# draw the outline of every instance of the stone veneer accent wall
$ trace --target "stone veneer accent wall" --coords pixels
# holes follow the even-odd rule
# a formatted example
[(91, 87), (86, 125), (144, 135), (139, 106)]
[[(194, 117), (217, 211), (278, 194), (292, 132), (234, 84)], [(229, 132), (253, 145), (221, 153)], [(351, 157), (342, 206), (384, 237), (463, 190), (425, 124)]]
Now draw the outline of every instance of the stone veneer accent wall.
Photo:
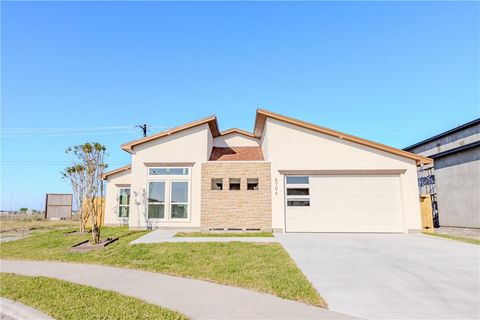
[[(201, 183), (201, 228), (204, 230), (215, 228), (231, 228), (271, 230), (272, 226), (271, 197), (271, 167), (269, 162), (217, 162), (213, 161), (202, 164)], [(211, 190), (211, 182), (212, 178), (223, 178), (223, 190)], [(241, 182), (240, 190), (229, 190), (229, 178), (240, 178)], [(247, 178), (259, 178), (258, 190), (247, 190)]]

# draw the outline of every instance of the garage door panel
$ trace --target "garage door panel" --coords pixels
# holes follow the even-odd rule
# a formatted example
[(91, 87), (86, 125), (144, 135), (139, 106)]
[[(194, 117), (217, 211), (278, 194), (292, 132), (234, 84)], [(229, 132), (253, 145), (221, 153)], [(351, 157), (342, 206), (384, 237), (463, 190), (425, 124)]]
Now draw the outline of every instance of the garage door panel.
[(286, 207), (286, 232), (403, 232), (403, 220), (401, 211), (400, 190), (399, 176), (311, 176), (309, 180), (310, 194), (310, 207)]

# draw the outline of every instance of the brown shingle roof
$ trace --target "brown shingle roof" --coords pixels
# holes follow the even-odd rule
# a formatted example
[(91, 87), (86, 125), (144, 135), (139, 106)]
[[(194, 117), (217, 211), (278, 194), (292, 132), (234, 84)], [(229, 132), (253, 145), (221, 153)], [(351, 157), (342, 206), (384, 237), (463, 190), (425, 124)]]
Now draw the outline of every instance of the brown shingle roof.
[(209, 161), (263, 161), (264, 159), (261, 147), (213, 147)]

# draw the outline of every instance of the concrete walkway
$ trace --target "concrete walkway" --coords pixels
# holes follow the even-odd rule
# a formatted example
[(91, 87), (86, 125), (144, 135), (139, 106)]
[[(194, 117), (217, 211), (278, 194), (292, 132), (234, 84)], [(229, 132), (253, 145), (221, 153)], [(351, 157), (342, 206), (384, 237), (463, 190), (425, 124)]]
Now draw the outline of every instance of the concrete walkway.
[(122, 294), (139, 298), (147, 302), (165, 307), (172, 310), (176, 310), (194, 319), (353, 319), (353, 317), (297, 302), (281, 299), (272, 295), (260, 293), (245, 289), (215, 284), (208, 282), (165, 275), (157, 273), (95, 265), (53, 262), (1, 260), (0, 271), (32, 276), (46, 276), (103, 289), (115, 291)]
[(322, 295), (332, 310), (372, 319), (480, 319), (480, 246), (426, 235), (384, 234), (277, 234), (275, 235), (313, 285)]
[(175, 234), (180, 231), (172, 230), (160, 230), (155, 230), (131, 242), (131, 244), (135, 244), (146, 243), (146, 244), (170, 242), (174, 243), (183, 242), (241, 242), (264, 243), (273, 243), (279, 241), (274, 237), (178, 237), (174, 237)]
[(0, 319), (5, 320), (33, 320), (31, 319), (40, 320), (52, 320), (55, 319), (51, 317), (38, 310), (31, 307), (25, 305), (19, 302), (15, 301), (2, 297), (0, 297)]

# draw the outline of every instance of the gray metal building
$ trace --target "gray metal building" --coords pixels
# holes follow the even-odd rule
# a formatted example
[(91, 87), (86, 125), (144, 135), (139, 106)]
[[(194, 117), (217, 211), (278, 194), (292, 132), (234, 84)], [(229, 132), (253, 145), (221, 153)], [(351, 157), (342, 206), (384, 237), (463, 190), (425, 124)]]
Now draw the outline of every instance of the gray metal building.
[(435, 159), (433, 165), (424, 166), (419, 168), (419, 180), (420, 192), (431, 194), (434, 205), (434, 220), (438, 214), (437, 226), (480, 228), (480, 118), (472, 121), (405, 148), (404, 150)]

